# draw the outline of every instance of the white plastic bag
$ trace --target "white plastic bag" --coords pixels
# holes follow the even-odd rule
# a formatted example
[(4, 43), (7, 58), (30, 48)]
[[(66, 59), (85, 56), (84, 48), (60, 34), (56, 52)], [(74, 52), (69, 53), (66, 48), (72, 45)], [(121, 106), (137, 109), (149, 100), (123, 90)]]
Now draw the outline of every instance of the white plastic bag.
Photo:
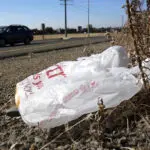
[[(29, 76), (29, 77), (17, 84), (17, 90), (15, 99), (21, 115), (23, 120), (29, 125), (38, 125), (42, 128), (50, 128), (64, 124), (79, 117), (84, 114), (96, 111), (98, 109), (97, 102), (97, 98), (102, 97), (106, 108), (111, 107), (118, 105), (121, 101), (126, 100), (130, 98), (134, 95), (141, 89), (142, 85), (128, 70), (130, 69), (124, 68), (127, 64), (128, 60), (125, 51), (122, 47), (116, 46), (110, 48), (104, 52), (100, 54), (92, 56), (88, 58), (81, 58), (77, 61), (71, 61), (61, 62), (44, 70), (38, 74)], [(110, 55), (104, 59), (108, 54)], [(111, 49), (112, 53), (109, 53)]]
[(126, 50), (123, 47), (119, 46), (113, 46), (109, 48), (103, 52), (99, 54), (93, 55), (89, 57), (81, 57), (76, 60), (85, 60), (95, 62), (100, 65), (99, 68), (105, 68), (120, 67), (127, 67), (129, 62), (129, 61)]
[[(142, 60), (142, 65), (143, 71), (146, 75), (146, 79), (147, 77), (150, 83), (150, 58), (145, 59), (143, 62)], [(130, 73), (137, 76), (138, 78), (138, 75), (142, 74), (140, 72), (139, 66), (134, 66), (136, 67), (132, 67), (129, 71)]]

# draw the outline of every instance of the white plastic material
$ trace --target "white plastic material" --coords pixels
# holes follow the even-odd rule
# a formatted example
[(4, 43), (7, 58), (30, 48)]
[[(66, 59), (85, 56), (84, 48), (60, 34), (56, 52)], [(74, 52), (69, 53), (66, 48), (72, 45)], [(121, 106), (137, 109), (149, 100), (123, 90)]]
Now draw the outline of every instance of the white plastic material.
[(84, 114), (96, 111), (98, 109), (97, 102), (98, 97), (102, 98), (106, 107), (107, 108), (112, 107), (118, 105), (121, 101), (129, 99), (133, 96), (140, 90), (142, 86), (141, 82), (137, 82), (137, 80), (132, 74), (127, 67), (128, 61), (127, 55), (124, 48), (119, 46), (115, 46), (106, 50), (100, 54), (90, 56), (92, 57), (79, 58), (78, 61), (71, 61), (61, 62), (44, 70), (41, 72), (30, 76), (24, 80), (17, 84), (17, 90), (15, 99), (21, 115), (23, 120), (29, 125), (38, 125), (42, 128), (50, 128), (64, 124), (79, 117)]
[(126, 51), (123, 47), (119, 46), (115, 46), (111, 47), (106, 50), (100, 54), (93, 55), (89, 57), (83, 57), (76, 59), (80, 61), (81, 60), (89, 60), (93, 62), (93, 61), (95, 62), (96, 60), (99, 65), (100, 65), (99, 68), (105, 68), (120, 67), (127, 67), (129, 62), (129, 61)]
[[(150, 58), (146, 58), (148, 59), (145, 59), (142, 63), (143, 70), (144, 72), (147, 76), (149, 80), (150, 83)], [(138, 66), (136, 66), (132, 68), (128, 71), (132, 74), (135, 75), (136, 75), (136, 76), (140, 74), (140, 70)]]

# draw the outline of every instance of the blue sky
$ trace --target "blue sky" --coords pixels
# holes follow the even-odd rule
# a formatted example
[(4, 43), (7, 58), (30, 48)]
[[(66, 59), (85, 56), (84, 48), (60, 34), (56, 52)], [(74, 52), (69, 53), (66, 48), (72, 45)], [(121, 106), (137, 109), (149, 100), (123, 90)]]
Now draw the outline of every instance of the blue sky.
[[(56, 29), (57, 28), (64, 27), (64, 6), (59, 4), (64, 3), (59, 1), (61, 0), (1, 0), (0, 7), (0, 26), (2, 25), (17, 24), (23, 24), (28, 26), (31, 28), (39, 28), (41, 27), (41, 23), (45, 23), (47, 25), (45, 26), (50, 26)], [(126, 16), (124, 11), (121, 7), (125, 2), (125, 0), (90, 0), (90, 22), (93, 26), (97, 27), (116, 26), (121, 26), (121, 18), (123, 14), (124, 16), (124, 20), (126, 20)], [(68, 7), (68, 27), (72, 27), (76, 28), (79, 25), (86, 27), (87, 23), (87, 1), (89, 0), (70, 0)]]

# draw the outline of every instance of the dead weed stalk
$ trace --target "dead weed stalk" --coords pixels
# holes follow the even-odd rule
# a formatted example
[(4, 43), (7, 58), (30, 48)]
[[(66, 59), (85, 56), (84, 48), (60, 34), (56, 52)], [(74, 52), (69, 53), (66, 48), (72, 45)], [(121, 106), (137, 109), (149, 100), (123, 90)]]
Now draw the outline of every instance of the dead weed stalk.
[(121, 8), (125, 8), (128, 19), (125, 25), (122, 30), (122, 32), (116, 35), (117, 34), (114, 34), (115, 44), (118, 44), (123, 46), (128, 50), (128, 54), (132, 61), (132, 66), (138, 65), (140, 72), (140, 77), (142, 80), (144, 89), (148, 89), (149, 87), (148, 77), (145, 72), (150, 69), (149, 67), (147, 68), (143, 65), (146, 61), (147, 58), (150, 58), (150, 0), (126, 0), (126, 4)]

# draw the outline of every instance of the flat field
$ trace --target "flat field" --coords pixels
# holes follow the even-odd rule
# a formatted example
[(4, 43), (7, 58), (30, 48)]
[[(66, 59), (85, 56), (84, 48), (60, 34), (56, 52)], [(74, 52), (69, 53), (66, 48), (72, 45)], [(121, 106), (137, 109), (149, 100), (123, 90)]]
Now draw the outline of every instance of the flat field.
[[(44, 39), (57, 39), (65, 37), (64, 36), (64, 34), (52, 34), (50, 35), (44, 35)], [(77, 34), (68, 34), (68, 38), (74, 38), (87, 37), (88, 35), (83, 33), (79, 34), (81, 33)], [(91, 33), (90, 35), (91, 37), (98, 36), (102, 36), (105, 34), (103, 33)], [(43, 36), (41, 35), (35, 35), (34, 38), (34, 40), (42, 40), (43, 38)]]

